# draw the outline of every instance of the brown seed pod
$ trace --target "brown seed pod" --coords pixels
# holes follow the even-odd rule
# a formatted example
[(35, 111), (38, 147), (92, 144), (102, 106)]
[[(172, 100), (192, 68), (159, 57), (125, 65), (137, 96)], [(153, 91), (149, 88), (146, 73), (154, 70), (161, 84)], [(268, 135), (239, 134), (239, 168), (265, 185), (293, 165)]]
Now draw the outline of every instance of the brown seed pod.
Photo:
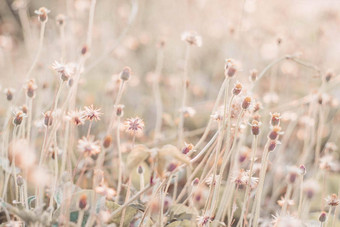
[(120, 79), (124, 81), (130, 80), (128, 79), (130, 78), (132, 71), (131, 72), (131, 68), (127, 67), (124, 67), (124, 68), (120, 74)]
[(242, 103), (242, 107), (244, 110), (248, 109), (250, 105), (252, 100), (251, 97), (247, 96), (248, 97), (245, 97)]

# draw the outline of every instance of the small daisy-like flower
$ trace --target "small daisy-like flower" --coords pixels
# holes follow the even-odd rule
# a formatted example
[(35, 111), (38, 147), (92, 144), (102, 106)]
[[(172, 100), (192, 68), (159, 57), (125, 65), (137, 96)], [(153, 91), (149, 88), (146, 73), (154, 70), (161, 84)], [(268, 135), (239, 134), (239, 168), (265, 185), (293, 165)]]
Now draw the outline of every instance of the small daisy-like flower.
[(219, 179), (220, 177), (220, 175), (215, 175), (215, 179), (214, 180), (214, 175), (213, 174), (209, 176), (205, 181), (207, 184), (207, 185), (212, 186), (210, 185), (214, 184), (214, 186)]
[(95, 120), (95, 121), (100, 120), (100, 116), (103, 114), (100, 112), (100, 109), (94, 109), (93, 105), (91, 105), (83, 108), (85, 109), (84, 112), (84, 117), (88, 120), (92, 121)]
[(202, 40), (201, 36), (199, 36), (197, 32), (193, 31), (189, 31), (182, 33), (181, 37), (182, 41), (186, 41), (189, 44), (195, 46), (201, 47), (202, 45)]
[(36, 15), (37, 13), (38, 17), (38, 18), (40, 22), (47, 22), (48, 18), (48, 13), (50, 13), (50, 10), (46, 9), (48, 8), (42, 7), (40, 8), (39, 9), (34, 11)]
[(239, 186), (241, 185), (245, 185), (246, 183), (246, 178), (244, 174), (244, 170), (242, 169), (237, 173), (236, 173), (232, 179), (232, 180), (235, 184)]
[(100, 148), (99, 141), (94, 141), (94, 138), (92, 137), (88, 138), (84, 137), (78, 141), (78, 145), (77, 147), (80, 152), (86, 154), (84, 155), (92, 156), (90, 155), (95, 155), (99, 153), (100, 153)]
[(329, 196), (325, 199), (328, 206), (335, 207), (339, 205), (340, 201), (337, 195), (335, 194), (333, 194)]
[(196, 114), (196, 110), (194, 108), (190, 107), (185, 107), (179, 110), (182, 112), (183, 112), (184, 117), (192, 117)]
[[(257, 186), (258, 182), (258, 178), (256, 177), (251, 176), (250, 178), (250, 171), (248, 170), (245, 172), (244, 172), (242, 177), (244, 178), (243, 181), (253, 189)], [(252, 174), (253, 176), (254, 172), (253, 170)]]
[(296, 204), (295, 203), (294, 200), (289, 200), (285, 201), (284, 197), (281, 197), (281, 199), (277, 201), (278, 205), (282, 207), (284, 206), (285, 202), (286, 202), (288, 206), (292, 206)]
[(131, 134), (132, 135), (140, 136), (143, 132), (144, 126), (144, 121), (138, 117), (134, 117), (136, 118), (130, 118), (126, 120), (125, 120), (124, 124), (125, 128), (125, 131)]
[(67, 114), (66, 119), (72, 122), (76, 125), (78, 126), (79, 125), (83, 125), (85, 122), (85, 117), (87, 116), (85, 116), (83, 111), (79, 111), (79, 110), (77, 111), (72, 111), (68, 112), (68, 116)]
[(70, 78), (75, 72), (76, 66), (73, 64), (72, 63), (68, 64), (64, 64), (60, 63), (57, 61), (56, 61), (52, 64), (51, 68), (57, 72), (60, 76), (60, 78), (64, 81), (68, 81)]

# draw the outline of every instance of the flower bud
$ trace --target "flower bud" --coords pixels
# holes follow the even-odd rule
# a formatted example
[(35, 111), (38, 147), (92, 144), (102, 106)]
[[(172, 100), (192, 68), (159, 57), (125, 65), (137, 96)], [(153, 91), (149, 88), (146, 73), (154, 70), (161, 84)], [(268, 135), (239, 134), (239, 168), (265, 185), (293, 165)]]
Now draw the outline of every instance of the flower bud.
[(326, 221), (326, 212), (323, 211), (323, 213), (322, 211), (319, 217), (319, 221), (323, 223), (324, 222)]
[(242, 84), (238, 82), (237, 82), (234, 87), (232, 92), (233, 92), (234, 95), (239, 95), (241, 93), (242, 89)]
[(121, 80), (125, 81), (129, 80), (129, 79), (131, 75), (131, 69), (129, 67), (125, 67), (120, 74), (120, 76)]
[(242, 107), (244, 110), (248, 109), (251, 103), (251, 97), (247, 96), (248, 97), (245, 97), (242, 103)]

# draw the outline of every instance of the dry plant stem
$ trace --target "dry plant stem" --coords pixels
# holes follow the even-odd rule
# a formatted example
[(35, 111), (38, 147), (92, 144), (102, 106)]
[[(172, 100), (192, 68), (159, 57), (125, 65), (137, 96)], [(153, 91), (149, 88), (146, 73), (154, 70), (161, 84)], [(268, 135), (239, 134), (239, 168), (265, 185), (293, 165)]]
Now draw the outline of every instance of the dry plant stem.
[(28, 115), (27, 130), (27, 137), (26, 137), (29, 142), (30, 142), (31, 127), (32, 119), (33, 112), (32, 110), (33, 104), (32, 106), (33, 100), (32, 98), (27, 98), (28, 106), (27, 104), (28, 108)]
[(160, 86), (159, 81), (160, 83), (160, 78), (163, 66), (164, 52), (162, 47), (160, 47), (157, 54), (157, 63), (154, 78), (155, 76), (153, 83), (153, 90), (156, 107), (156, 120), (154, 136), (154, 142), (158, 141), (160, 137), (162, 124), (163, 106), (161, 97)]
[(255, 199), (255, 206), (254, 215), (251, 215), (254, 217), (253, 226), (256, 227), (258, 226), (258, 221), (260, 213), (260, 209), (261, 201), (263, 186), (265, 178), (266, 171), (268, 162), (269, 155), (268, 150), (268, 145), (269, 141), (268, 141), (264, 149), (265, 149), (262, 160), (261, 165), (264, 168), (261, 168), (260, 175), (259, 183), (256, 194)]
[(96, 0), (91, 0), (90, 10), (89, 15), (88, 27), (87, 36), (87, 46), (90, 50), (91, 49), (92, 41), (92, 35), (94, 19), (95, 8), (96, 4)]
[[(234, 198), (231, 209), (232, 209), (232, 211), (229, 219), (228, 226), (229, 227), (231, 227), (233, 222), (232, 223), (235, 209), (234, 208), (234, 204), (236, 207), (236, 196), (235, 194)], [(239, 185), (237, 185), (235, 190), (237, 193), (239, 186)]]
[(333, 209), (332, 205), (329, 209), (325, 223), (325, 226), (327, 227), (330, 219), (331, 218), (331, 214)]
[[(222, 97), (224, 91), (226, 87), (226, 84), (229, 83), (229, 77), (225, 77), (225, 78), (218, 93), (214, 106), (212, 110), (211, 114), (215, 114), (214, 113), (217, 109), (219, 103)], [(202, 136), (199, 140), (195, 146), (195, 149), (200, 147), (200, 146), (204, 141), (208, 135), (208, 134), (210, 131), (211, 125), (213, 121), (212, 118), (209, 117), (208, 123)]]
[(281, 216), (281, 217), (286, 215), (288, 205), (288, 201), (290, 198), (292, 192), (293, 186), (293, 184), (289, 183), (288, 186), (284, 199), (284, 203), (282, 208), (280, 216)]
[(178, 133), (178, 145), (179, 147), (183, 146), (184, 142), (184, 135), (183, 137), (184, 131), (184, 110), (186, 105), (187, 93), (189, 81), (188, 78), (188, 72), (190, 53), (190, 45), (187, 45), (186, 50), (184, 66), (184, 71), (182, 89), (182, 96), (180, 114), (179, 118)]
[[(130, 174), (128, 181), (128, 185), (126, 193), (125, 202), (125, 203), (129, 200), (130, 196), (131, 179), (131, 175)], [(120, 223), (119, 227), (123, 227), (124, 222), (125, 218), (126, 209), (125, 207), (122, 211)]]
[(77, 227), (81, 227), (82, 225), (82, 223), (84, 215), (84, 211), (82, 208), (79, 212), (77, 223)]
[(121, 81), (119, 89), (117, 95), (114, 105), (114, 107), (112, 115), (110, 120), (109, 127), (107, 133), (108, 134), (110, 134), (114, 125), (114, 122), (116, 115), (117, 106), (120, 102), (123, 92), (125, 85), (125, 81)]
[(319, 126), (317, 131), (317, 135), (315, 151), (315, 157), (314, 166), (316, 169), (318, 164), (319, 164), (321, 149), (321, 144), (323, 136), (324, 126), (325, 122), (324, 117), (325, 119), (324, 108), (326, 108), (322, 105), (320, 105), (319, 108)]
[(60, 28), (60, 32), (61, 48), (61, 54), (60, 61), (63, 63), (65, 61), (66, 55), (66, 47), (65, 32), (65, 27), (63, 24)]
[(300, 179), (299, 198), (298, 213), (298, 217), (301, 218), (302, 207), (303, 195), (303, 178), (304, 178), (302, 174), (300, 177)]
[(33, 62), (28, 71), (25, 77), (27, 79), (29, 79), (31, 74), (35, 67), (38, 61), (39, 60), (43, 45), (44, 37), (46, 22), (45, 20), (45, 22), (41, 22), (40, 35), (39, 44), (37, 52)]
[(111, 213), (109, 218), (107, 219), (109, 220), (113, 218), (129, 205), (129, 204), (137, 199), (143, 194), (150, 189), (153, 185), (148, 184), (145, 188), (141, 190), (133, 196), (121, 206), (112, 213)]
[(26, 7), (20, 7), (18, 10), (18, 14), (20, 22), (23, 28), (23, 34), (25, 46), (28, 53), (30, 53), (30, 49), (29, 44), (31, 40), (31, 32), (29, 19), (27, 14), (27, 10)]
[[(240, 217), (240, 221), (239, 221), (237, 226), (243, 227), (243, 221), (247, 222), (246, 221), (246, 219), (248, 211), (250, 201), (249, 199), (251, 191), (251, 185), (249, 184), (246, 185), (246, 190), (243, 202), (242, 209)], [(249, 177), (248, 182), (251, 182), (252, 172), (253, 174), (253, 168), (255, 160), (256, 153), (257, 149), (257, 146), (258, 136), (254, 135), (253, 137), (252, 150), (252, 155), (251, 160), (249, 173)]]
[(116, 134), (116, 138), (118, 154), (118, 182), (117, 191), (116, 202), (119, 201), (120, 191), (121, 193), (122, 182), (123, 162), (122, 157), (122, 153), (120, 147), (120, 132), (119, 128), (120, 122), (120, 117), (117, 117)]

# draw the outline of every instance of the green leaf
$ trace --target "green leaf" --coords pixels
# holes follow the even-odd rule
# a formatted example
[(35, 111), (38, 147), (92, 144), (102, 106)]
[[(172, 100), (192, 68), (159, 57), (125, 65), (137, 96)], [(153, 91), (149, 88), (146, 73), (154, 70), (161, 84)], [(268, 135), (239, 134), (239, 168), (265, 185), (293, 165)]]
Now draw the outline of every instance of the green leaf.
[[(137, 213), (138, 211), (137, 209), (131, 206), (128, 206), (126, 209), (125, 213), (124, 222), (124, 226), (128, 226), (128, 225), (132, 220)], [(112, 201), (106, 201), (106, 207), (110, 210), (108, 211), (112, 212), (120, 207), (120, 205)], [(122, 211), (108, 222), (111, 224), (112, 223), (119, 225), (120, 223), (122, 212)]]

